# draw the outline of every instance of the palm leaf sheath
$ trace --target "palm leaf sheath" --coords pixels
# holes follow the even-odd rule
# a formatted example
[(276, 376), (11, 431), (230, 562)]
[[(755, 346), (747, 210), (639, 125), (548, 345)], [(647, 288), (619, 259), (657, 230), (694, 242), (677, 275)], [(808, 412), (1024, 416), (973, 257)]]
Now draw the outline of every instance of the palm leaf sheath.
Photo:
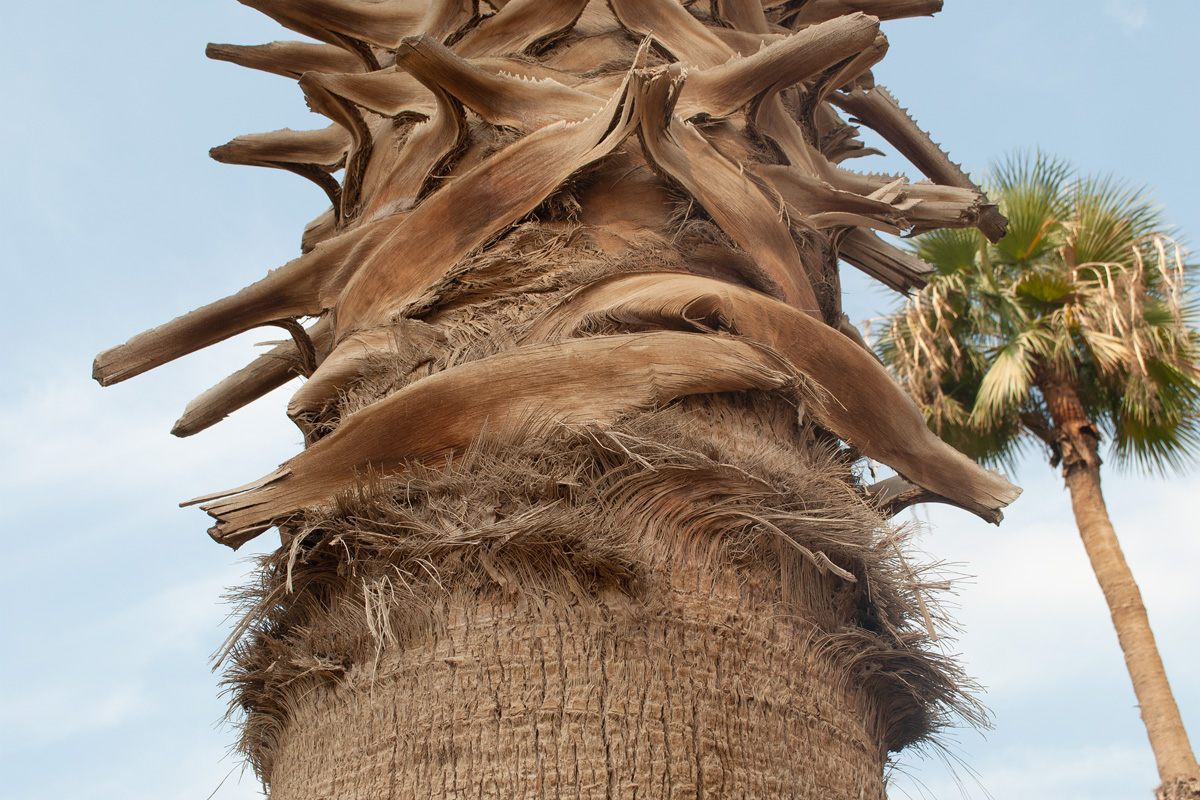
[[(311, 107), (331, 124), (321, 130), (244, 136), (212, 152), (219, 161), (287, 169), (317, 182), (333, 206), (307, 229), (301, 256), (250, 286), (98, 355), (93, 374), (104, 385), (115, 383), (257, 326), (284, 323), (294, 336), (190, 404), (173, 432), (190, 436), (300, 373), (309, 377), (288, 410), (305, 431), (310, 447), (248, 491), (213, 494), (214, 537), (233, 546), (309, 507), (328, 503), (369, 472), (393, 472), (416, 460), (458, 456), (477, 438), (521, 418), (538, 424), (601, 422), (692, 394), (762, 390), (792, 395), (808, 385), (817, 422), (863, 454), (885, 462), (924, 489), (992, 520), (1018, 491), (934, 439), (913, 406), (860, 346), (844, 336), (837, 265), (840, 255), (898, 290), (924, 285), (924, 265), (872, 235), (977, 225), (994, 239), (1004, 224), (980, 192), (872, 79), (869, 69), (887, 50), (877, 19), (930, 13), (938, 3), (808, 3), (801, 14), (748, 2), (716, 2), (707, 13), (667, 0), (604, 3), (513, 0), (490, 13), (473, 3), (246, 0), (248, 4), (320, 43), (281, 42), (258, 47), (211, 45), (210, 57), (299, 80)], [(879, 130), (935, 182), (917, 183), (848, 171), (838, 162), (864, 152), (837, 106)], [(385, 359), (402, 357), (417, 370), (365, 407), (346, 408), (343, 398)], [(476, 341), (413, 334), (417, 322), (436, 332), (466, 314), (475, 321)], [(294, 322), (317, 317), (307, 331)]]

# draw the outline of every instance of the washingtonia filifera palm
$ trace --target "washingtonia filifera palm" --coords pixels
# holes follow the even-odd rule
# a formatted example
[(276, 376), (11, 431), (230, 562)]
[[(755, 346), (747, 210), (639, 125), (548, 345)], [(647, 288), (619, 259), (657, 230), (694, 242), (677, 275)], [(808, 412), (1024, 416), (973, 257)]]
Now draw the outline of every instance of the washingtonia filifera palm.
[(1111, 611), (1157, 761), (1164, 793), (1200, 792), (1200, 774), (1156, 648), (1138, 588), (1122, 554), (1100, 491), (1100, 442), (1108, 440), (1110, 458), (1118, 464), (1156, 474), (1193, 464), (1200, 441), (1200, 342), (1197, 337), (1193, 266), (1170, 234), (1160, 210), (1143, 194), (1111, 178), (1081, 178), (1065, 163), (1040, 155), (1014, 157), (995, 171), (988, 191), (1011, 221), (1007, 236), (992, 245), (971, 231), (937, 231), (917, 239), (917, 254), (938, 269), (927, 286), (884, 323), (879, 349), (884, 360), (919, 403), (933, 428), (950, 443), (979, 460), (1011, 465), (1023, 447), (1038, 442), (1048, 449), (1051, 465), (1062, 467), (1083, 541)]
[[(972, 225), (997, 239), (1005, 222), (983, 195), (870, 75), (888, 47), (879, 20), (934, 13), (941, 0), (810, 0), (806, 2), (622, 0), (242, 0), (316, 42), (210, 46), (211, 57), (294, 78), (328, 128), (242, 136), (212, 152), (219, 161), (286, 169), (314, 181), (332, 205), (306, 228), (299, 257), (246, 288), (98, 355), (94, 375), (110, 385), (259, 325), (278, 325), (292, 337), (191, 403), (173, 432), (191, 436), (299, 374), (306, 378), (287, 409), (305, 435), (306, 450), (260, 481), (206, 498), (216, 540), (235, 547), (275, 526), (283, 540), (245, 596), (249, 609), (226, 652), (236, 705), (245, 713), (241, 746), (276, 797), (763, 796), (881, 797), (887, 754), (929, 735), (955, 707), (976, 718), (952, 667), (927, 648), (933, 615), (874, 496), (851, 468), (860, 453), (890, 464), (921, 488), (995, 521), (1019, 490), (935, 439), (916, 408), (863, 345), (840, 311), (839, 257), (899, 289), (923, 285), (922, 264), (874, 235)], [(839, 164), (866, 151), (842, 111), (878, 131), (932, 181), (853, 173)]]

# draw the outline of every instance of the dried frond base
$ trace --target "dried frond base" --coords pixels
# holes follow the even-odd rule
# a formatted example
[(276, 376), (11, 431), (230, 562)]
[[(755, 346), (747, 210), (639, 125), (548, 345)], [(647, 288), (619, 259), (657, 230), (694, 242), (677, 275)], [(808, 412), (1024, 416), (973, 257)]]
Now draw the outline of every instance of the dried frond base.
[[(611, 758), (621, 736), (641, 736), (638, 726), (666, 725), (670, 740), (687, 731), (702, 773), (725, 745), (700, 740), (716, 726), (762, 726), (748, 741), (787, 742), (800, 735), (848, 737), (874, 753), (871, 781), (832, 762), (822, 774), (844, 772), (864, 797), (879, 796), (885, 754), (933, 734), (951, 713), (982, 721), (959, 671), (927, 647), (932, 604), (900, 552), (902, 534), (889, 528), (864, 498), (845, 456), (797, 421), (796, 409), (764, 392), (696, 398), (610, 427), (559, 428), (536, 436), (500, 436), (450, 466), (414, 465), (400, 477), (370, 481), (284, 532), (284, 546), (264, 560), (259, 583), (240, 594), (247, 611), (226, 655), (233, 707), (244, 714), (241, 748), (277, 797), (293, 796), (278, 780), (315, 787), (350, 768), (364, 780), (415, 780), (401, 792), (417, 796), (449, 794), (447, 758), (506, 758), (503, 748), (600, 747), (570, 770), (594, 769), (594, 758)], [(331, 755), (313, 755), (311, 738), (352, 736), (344, 764), (313, 774)], [(803, 765), (789, 745), (776, 763), (799, 781), (814, 765)], [(538, 681), (515, 675), (517, 669), (547, 670)], [(379, 769), (383, 757), (400, 759), (393, 769)], [(672, 715), (672, 720), (647, 721), (646, 713)], [(513, 782), (492, 792), (509, 797)]]
[(1155, 793), (1156, 800), (1200, 800), (1200, 779), (1192, 778), (1180, 778), (1173, 781), (1165, 782), (1159, 786)]

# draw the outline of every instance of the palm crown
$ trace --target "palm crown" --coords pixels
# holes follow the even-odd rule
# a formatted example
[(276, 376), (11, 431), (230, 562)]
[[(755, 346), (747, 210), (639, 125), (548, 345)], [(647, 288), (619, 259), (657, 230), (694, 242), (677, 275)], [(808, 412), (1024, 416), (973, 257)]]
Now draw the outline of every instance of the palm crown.
[(927, 287), (887, 320), (879, 350), (884, 360), (917, 400), (937, 433), (971, 456), (1011, 467), (1019, 451), (1035, 437), (1050, 446), (1057, 462), (1059, 442), (1038, 383), (1053, 374), (1073, 385), (1094, 432), (1110, 441), (1110, 454), (1117, 463), (1157, 472), (1186, 465), (1200, 438), (1200, 373), (1197, 369), (1196, 303), (1184, 300), (1193, 272), (1182, 248), (1170, 237), (1162, 213), (1144, 194), (1110, 178), (1079, 177), (1066, 163), (1040, 155), (1012, 157), (993, 172), (988, 191), (1011, 221), (1007, 237), (991, 245), (974, 229), (936, 231), (918, 238), (916, 253), (938, 269)]

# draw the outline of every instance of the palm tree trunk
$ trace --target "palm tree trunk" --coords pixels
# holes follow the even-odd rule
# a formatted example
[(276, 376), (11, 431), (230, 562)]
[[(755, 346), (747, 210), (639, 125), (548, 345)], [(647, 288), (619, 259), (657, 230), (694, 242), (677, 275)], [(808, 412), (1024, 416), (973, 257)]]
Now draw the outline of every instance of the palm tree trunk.
[(1042, 374), (1039, 383), (1056, 429), (1065, 478), (1079, 532), (1092, 567), (1109, 608), (1155, 758), (1162, 785), (1161, 797), (1200, 797), (1200, 772), (1162, 663), (1137, 583), (1126, 561), (1110, 519), (1101, 489), (1098, 439), (1070, 382), (1054, 375)]
[[(213, 56), (298, 79), (310, 106), (333, 122), (331, 129), (243, 136), (212, 152), (217, 160), (287, 169), (315, 180), (334, 205), (307, 228), (300, 257), (245, 289), (98, 355), (93, 374), (107, 385), (257, 326), (283, 323), (296, 341), (215, 387), (186, 412), (175, 431), (188, 436), (301, 371), (308, 379), (287, 412), (305, 431), (306, 451), (252, 486), (207, 497), (214, 539), (235, 547), (277, 525), (284, 546), (267, 558), (226, 656), (246, 753), (275, 797), (882, 797), (886, 755), (931, 734), (955, 711), (980, 721), (958, 669), (927, 647), (933, 617), (898, 542), (850, 465), (860, 455), (887, 463), (921, 488), (994, 521), (1020, 491), (943, 444), (842, 319), (839, 255), (897, 289), (922, 284), (925, 267), (868, 231), (974, 225), (1001, 235), (993, 206), (867, 71), (887, 50), (876, 17), (827, 3), (794, 21), (791, 7), (765, 11), (759, 0), (680, 5), (676, 0), (531, 0), (428, 3), (345, 0), (241, 0), (324, 45), (213, 46)], [(835, 92), (938, 184), (907, 184), (838, 167), (844, 158), (868, 152), (828, 100)], [(874, 1), (852, 5), (893, 17), (928, 13), (940, 4)], [(304, 331), (292, 319), (323, 317)]]
[(914, 576), (872, 505), (845, 485), (847, 466), (798, 419), (795, 406), (778, 398), (725, 395), (693, 399), (605, 430), (556, 433), (553, 438), (477, 450), (453, 470), (414, 470), (399, 481), (379, 484), (285, 531), (285, 545), (265, 563), (249, 634), (233, 649), (230, 682), (245, 715), (242, 745), (274, 799), (394, 797), (747, 798), (883, 798), (888, 755), (926, 736), (955, 710), (978, 722), (955, 667), (927, 651)]
[(572, 607), (554, 600), (543, 606), (460, 598), (439, 631), (382, 654), (376, 663), (298, 697), (268, 775), (272, 800), (331, 798), (595, 798), (847, 797), (882, 800), (885, 753), (872, 722), (873, 703), (829, 653), (816, 648), (804, 624), (746, 614), (746, 593), (718, 579), (716, 587), (695, 586), (650, 609), (613, 594)]

